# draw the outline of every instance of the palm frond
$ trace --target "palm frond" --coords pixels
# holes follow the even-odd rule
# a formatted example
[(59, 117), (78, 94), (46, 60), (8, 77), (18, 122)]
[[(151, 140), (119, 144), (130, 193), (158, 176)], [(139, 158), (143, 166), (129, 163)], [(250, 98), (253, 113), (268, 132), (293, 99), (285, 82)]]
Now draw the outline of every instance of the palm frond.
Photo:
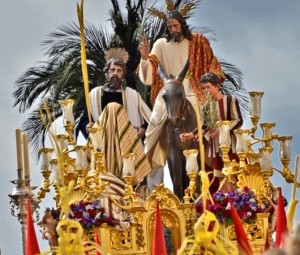
[(242, 81), (243, 79), (241, 70), (232, 64), (226, 62), (221, 60), (221, 62), (219, 59), (219, 61), (221, 65), (226, 78), (222, 85), (222, 93), (227, 95), (231, 95), (235, 97), (238, 101), (240, 106), (243, 117), (245, 120), (245, 117), (249, 115), (250, 103), (250, 98), (247, 90), (244, 86)]

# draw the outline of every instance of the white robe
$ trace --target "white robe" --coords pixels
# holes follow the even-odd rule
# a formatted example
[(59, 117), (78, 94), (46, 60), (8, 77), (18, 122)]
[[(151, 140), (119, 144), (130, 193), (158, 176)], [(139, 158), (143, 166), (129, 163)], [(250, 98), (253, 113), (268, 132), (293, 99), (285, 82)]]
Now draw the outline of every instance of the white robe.
[[(151, 53), (156, 56), (163, 67), (167, 75), (175, 77), (179, 74), (186, 63), (189, 55), (189, 40), (185, 39), (179, 43), (172, 41), (167, 42), (166, 38), (159, 38), (154, 44)], [(167, 118), (167, 113), (165, 103), (161, 95), (161, 90), (156, 99), (152, 113), (150, 123), (146, 132), (146, 138), (144, 142), (145, 149), (145, 153), (148, 153), (158, 140), (162, 130), (163, 125)], [(152, 85), (152, 66), (148, 60), (146, 61), (142, 60), (140, 65), (139, 76), (142, 82), (146, 85)], [(152, 160), (152, 164), (153, 168), (165, 165), (166, 160), (158, 144), (156, 147)], [(189, 79), (185, 78), (183, 82), (186, 97), (192, 104), (195, 108), (197, 104), (195, 94), (189, 82)]]

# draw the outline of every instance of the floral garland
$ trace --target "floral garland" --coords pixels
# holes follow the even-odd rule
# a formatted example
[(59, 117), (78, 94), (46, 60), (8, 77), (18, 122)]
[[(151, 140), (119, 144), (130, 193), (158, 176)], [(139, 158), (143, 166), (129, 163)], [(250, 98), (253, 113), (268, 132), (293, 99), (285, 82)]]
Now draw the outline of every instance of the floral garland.
[[(107, 216), (105, 213), (105, 209), (100, 205), (100, 201), (98, 200), (93, 201), (93, 202), (81, 200), (79, 203), (74, 203), (70, 205), (71, 212), (69, 216), (70, 219), (73, 219), (77, 221), (82, 225), (83, 229), (88, 231), (89, 230), (93, 229), (95, 227), (99, 227), (101, 224), (106, 223), (111, 226), (116, 226), (119, 224), (119, 220), (115, 219), (111, 216)], [(60, 215), (60, 211), (59, 210), (51, 209), (53, 217), (58, 220)]]
[[(209, 204), (209, 210), (215, 214), (221, 224), (225, 224), (226, 227), (233, 224), (233, 220), (231, 216), (230, 205), (231, 200), (239, 216), (243, 221), (247, 223), (254, 223), (257, 217), (257, 213), (263, 212), (265, 208), (264, 204), (261, 208), (258, 204), (254, 191), (245, 186), (243, 189), (237, 189), (233, 191), (227, 192), (220, 190), (212, 195), (214, 204)], [(196, 213), (202, 213), (202, 202), (200, 199), (196, 204)]]

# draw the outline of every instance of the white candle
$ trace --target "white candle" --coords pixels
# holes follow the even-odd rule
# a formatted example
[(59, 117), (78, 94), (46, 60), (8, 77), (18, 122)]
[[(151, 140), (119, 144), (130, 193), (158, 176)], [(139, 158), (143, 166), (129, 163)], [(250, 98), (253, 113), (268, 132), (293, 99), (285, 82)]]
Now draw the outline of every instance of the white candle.
[(18, 180), (20, 180), (20, 182), (23, 178), (23, 170), (22, 153), (22, 144), (21, 129), (17, 129), (15, 130), (16, 138), (16, 142), (17, 160), (17, 170)]
[(91, 140), (93, 147), (93, 151), (95, 152), (99, 151), (103, 151), (104, 145), (104, 131), (102, 127), (97, 127), (95, 128), (90, 128), (90, 132), (89, 136)]
[(23, 169), (22, 156), (22, 144), (21, 129), (17, 129), (15, 130), (16, 138), (16, 142), (17, 158), (17, 169)]
[(259, 148), (259, 152), (261, 153), (261, 169), (264, 170), (268, 170), (272, 169), (272, 165), (271, 156), (272, 148), (268, 147), (261, 147), (263, 148)]
[[(275, 123), (261, 123), (260, 125), (263, 132), (263, 137), (261, 138), (266, 139), (270, 139), (272, 136), (274, 126), (275, 128)], [(271, 140), (267, 141), (263, 141), (263, 146), (266, 147), (272, 147), (273, 145), (273, 141)]]
[(218, 121), (217, 123), (219, 127), (219, 133), (220, 131), (219, 140), (219, 144), (222, 146), (230, 146), (231, 144), (230, 129), (231, 121)]
[(23, 134), (22, 136), (23, 140), (23, 153), (24, 165), (25, 179), (29, 179), (30, 177), (29, 159), (29, 155), (28, 142), (28, 134), (24, 133)]
[(59, 102), (62, 108), (63, 113), (63, 117), (64, 123), (65, 125), (70, 124), (74, 125), (74, 119), (73, 110), (74, 100), (72, 99), (66, 99), (62, 100), (59, 100)]
[(283, 137), (278, 137), (278, 140), (280, 144), (279, 156), (281, 160), (286, 159), (290, 159), (291, 157), (291, 151), (290, 144), (292, 137), (293, 136), (281, 136)]
[(74, 121), (73, 108), (73, 104), (69, 104), (66, 106), (65, 113), (65, 118), (66, 124), (70, 124), (74, 125)]
[(185, 154), (186, 160), (186, 172), (188, 173), (193, 172), (197, 173), (199, 169), (198, 168), (197, 155), (198, 157), (198, 150), (194, 149), (190, 149), (192, 150), (187, 150), (183, 151), (184, 156)]
[(245, 129), (237, 129), (233, 131), (237, 139), (236, 144), (236, 150), (239, 154), (239, 152), (243, 153), (247, 153), (248, 152), (247, 137), (248, 133), (249, 135), (249, 130)]
[(265, 92), (249, 92), (250, 97), (251, 101), (250, 110), (250, 116), (255, 116), (260, 117), (261, 113), (261, 99), (264, 93)]
[(122, 155), (123, 161), (123, 176), (134, 176), (135, 172), (135, 161), (134, 163), (135, 158), (135, 154), (133, 153), (129, 153), (125, 155)]
[(54, 150), (55, 149), (49, 148), (42, 148), (39, 150), (41, 161), (41, 168), (42, 172), (44, 170), (49, 170), (51, 157)]
[(75, 165), (77, 169), (87, 169), (88, 167), (87, 154), (86, 147), (82, 146), (76, 146), (75, 151), (76, 149), (76, 156)]

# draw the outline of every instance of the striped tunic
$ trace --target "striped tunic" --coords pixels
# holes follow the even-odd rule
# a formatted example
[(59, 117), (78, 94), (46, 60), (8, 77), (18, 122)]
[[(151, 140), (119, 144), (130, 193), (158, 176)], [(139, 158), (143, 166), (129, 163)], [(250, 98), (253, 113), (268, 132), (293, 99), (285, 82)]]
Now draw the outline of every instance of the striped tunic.
[(104, 150), (105, 156), (105, 164), (107, 171), (122, 179), (123, 176), (122, 171), (123, 166), (122, 157), (123, 154), (132, 153), (132, 152), (136, 154), (135, 162), (135, 166), (134, 185), (140, 183), (143, 179), (150, 171), (151, 167), (145, 154), (141, 140), (138, 138), (136, 130), (133, 127), (123, 106), (119, 104), (115, 103), (110, 103), (104, 109), (94, 127), (103, 127), (105, 131), (105, 146)]
[[(222, 99), (218, 101), (215, 101), (218, 118), (218, 120), (231, 120), (232, 122), (230, 127), (231, 145), (232, 153), (236, 153), (236, 138), (234, 134), (234, 130), (239, 128), (242, 126), (243, 122), (242, 116), (238, 102), (235, 97), (226, 95), (224, 95)], [(213, 141), (209, 141), (209, 131), (207, 131), (203, 134), (206, 139), (206, 140), (212, 144), (213, 148), (209, 150), (209, 155), (210, 157), (219, 154), (220, 150), (219, 149), (220, 144), (219, 143), (219, 139), (217, 138), (213, 139)]]

